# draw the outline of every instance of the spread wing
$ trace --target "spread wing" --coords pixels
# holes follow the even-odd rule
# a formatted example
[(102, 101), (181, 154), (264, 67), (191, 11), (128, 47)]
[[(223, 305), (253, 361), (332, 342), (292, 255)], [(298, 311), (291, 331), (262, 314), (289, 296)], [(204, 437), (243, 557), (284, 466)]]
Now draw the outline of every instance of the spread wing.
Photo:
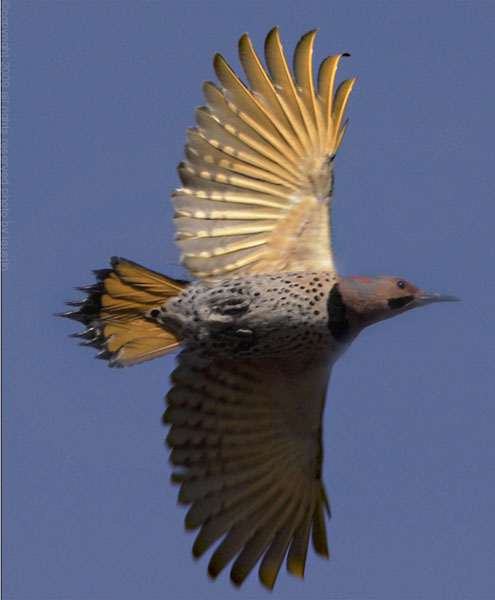
[(179, 354), (179, 365), (172, 375), (174, 386), (167, 396), (168, 404), (164, 419), (171, 427), (167, 440), (172, 449), (170, 460), (177, 468), (171, 478), (180, 484), (179, 501), (191, 505), (186, 517), (186, 528), (201, 528), (193, 546), (193, 554), (197, 557), (223, 537), (210, 559), (208, 571), (213, 578), (234, 558), (231, 574), (232, 581), (239, 586), (262, 556), (259, 577), (271, 589), (288, 549), (287, 569), (295, 575), (303, 577), (310, 532), (316, 553), (328, 557), (323, 507), (328, 507), (321, 478), (321, 418), (330, 369), (329, 363), (314, 361), (303, 363), (294, 359), (253, 359), (231, 360), (207, 358), (189, 349)]
[(297, 45), (294, 56), (294, 78), (290, 72), (280, 41), (278, 27), (267, 35), (265, 46), (266, 72), (255, 52), (247, 33), (239, 41), (239, 57), (248, 85), (244, 85), (220, 55), (215, 56), (214, 67), (221, 87), (207, 81), (204, 86), (206, 106), (196, 110), (197, 127), (187, 130), (186, 160), (177, 167), (183, 185), (172, 194), (175, 210), (176, 240), (182, 254), (181, 261), (195, 278), (219, 277), (229, 273), (263, 272), (267, 273), (302, 270), (335, 270), (331, 246), (330, 214), (333, 182), (333, 159), (344, 135), (343, 114), (355, 79), (344, 81), (334, 94), (335, 73), (341, 55), (325, 58), (319, 69), (316, 88), (313, 80), (312, 55), (315, 30), (304, 35)]

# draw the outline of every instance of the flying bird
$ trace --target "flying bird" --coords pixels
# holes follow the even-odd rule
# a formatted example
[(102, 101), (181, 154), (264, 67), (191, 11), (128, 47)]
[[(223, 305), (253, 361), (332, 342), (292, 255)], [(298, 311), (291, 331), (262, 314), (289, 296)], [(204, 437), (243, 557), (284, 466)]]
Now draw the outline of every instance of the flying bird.
[(331, 220), (334, 160), (345, 133), (344, 111), (355, 79), (342, 82), (334, 92), (337, 66), (344, 54), (328, 57), (321, 64), (314, 82), (312, 60), (315, 30), (304, 35), (296, 46), (291, 74), (276, 27), (265, 38), (265, 69), (246, 34), (239, 39), (239, 56), (246, 83), (238, 77), (219, 53), (213, 59), (218, 84), (206, 82), (203, 88), (206, 106), (196, 109), (196, 126), (186, 130), (185, 160), (177, 166), (182, 185), (172, 193), (177, 244), (192, 281), (175, 280), (123, 258), (111, 258), (111, 268), (95, 271), (96, 283), (82, 289), (88, 297), (68, 304), (76, 308), (61, 315), (81, 322), (86, 330), (76, 334), (113, 367), (128, 367), (180, 349), (163, 420), (170, 426), (167, 441), (171, 448), (172, 480), (180, 485), (179, 502), (190, 506), (185, 519), (187, 529), (199, 529), (192, 551), (196, 558), (217, 543), (208, 565), (208, 573), (215, 578), (232, 559), (231, 580), (239, 586), (260, 560), (259, 575), (262, 584), (272, 589), (285, 556), (288, 572), (303, 577), (310, 536), (316, 553), (328, 558), (325, 518), (330, 512), (322, 478), (322, 415), (332, 366), (366, 326), (433, 302), (452, 301), (455, 297), (423, 291), (399, 276), (345, 276), (337, 273), (332, 249)]

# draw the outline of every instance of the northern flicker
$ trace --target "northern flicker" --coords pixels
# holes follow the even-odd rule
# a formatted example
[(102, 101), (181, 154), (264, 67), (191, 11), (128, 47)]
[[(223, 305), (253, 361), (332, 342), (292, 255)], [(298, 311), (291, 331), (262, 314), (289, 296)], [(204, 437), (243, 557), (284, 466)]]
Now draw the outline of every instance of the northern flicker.
[(176, 281), (124, 259), (113, 257), (110, 268), (94, 272), (98, 283), (82, 289), (88, 298), (69, 304), (78, 308), (62, 315), (82, 322), (87, 329), (74, 335), (95, 348), (110, 366), (130, 366), (180, 349), (163, 420), (170, 425), (167, 441), (171, 448), (172, 480), (180, 485), (179, 502), (191, 505), (185, 519), (186, 528), (200, 528), (192, 550), (196, 558), (221, 539), (210, 559), (208, 571), (213, 578), (232, 560), (231, 579), (239, 586), (260, 559), (259, 577), (271, 589), (286, 554), (288, 572), (303, 577), (310, 534), (316, 553), (328, 557), (324, 512), (330, 513), (322, 480), (322, 416), (331, 368), (364, 327), (434, 301), (453, 301), (455, 297), (425, 292), (401, 278), (380, 276), (352, 277), (337, 275), (332, 251), (330, 222), (334, 160), (347, 126), (342, 117), (355, 79), (342, 82), (334, 94), (336, 68), (343, 54), (326, 58), (319, 68), (316, 86), (313, 80), (312, 55), (315, 30), (304, 35), (296, 46), (292, 76), (282, 49), (277, 27), (265, 39), (265, 70), (246, 34), (239, 40), (239, 56), (247, 84), (243, 83), (218, 53), (213, 62), (220, 86), (206, 81), (203, 90), (207, 106), (196, 110), (196, 126), (187, 130), (186, 160), (177, 167), (182, 184), (172, 195), (181, 261), (195, 281)]

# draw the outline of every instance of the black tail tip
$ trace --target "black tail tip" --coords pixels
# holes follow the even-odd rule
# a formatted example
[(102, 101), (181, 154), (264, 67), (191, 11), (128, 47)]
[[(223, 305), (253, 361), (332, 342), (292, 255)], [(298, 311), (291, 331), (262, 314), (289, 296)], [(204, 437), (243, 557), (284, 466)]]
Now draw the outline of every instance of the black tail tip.
[(110, 259), (110, 263), (112, 267), (113, 268), (114, 268), (123, 260), (122, 257), (116, 256), (112, 256)]
[(93, 284), (81, 287), (76, 287), (77, 290), (86, 294), (86, 297), (78, 300), (66, 302), (66, 305), (75, 309), (62, 312), (54, 313), (54, 316), (71, 319), (80, 323), (85, 326), (85, 330), (69, 335), (80, 340), (82, 345), (96, 348), (99, 352), (96, 358), (110, 360), (114, 355), (106, 350), (105, 341), (100, 320), (102, 305), (102, 297), (105, 291), (104, 281), (114, 270), (106, 268), (93, 271), (97, 281)]
[(102, 269), (92, 270), (92, 272), (98, 281), (102, 281), (108, 277), (112, 273), (112, 269), (104, 268), (106, 269)]
[(84, 324), (85, 318), (81, 311), (82, 310), (77, 310), (73, 311), (69, 311), (56, 313), (53, 313), (53, 316), (72, 319), (73, 320), (75, 320)]

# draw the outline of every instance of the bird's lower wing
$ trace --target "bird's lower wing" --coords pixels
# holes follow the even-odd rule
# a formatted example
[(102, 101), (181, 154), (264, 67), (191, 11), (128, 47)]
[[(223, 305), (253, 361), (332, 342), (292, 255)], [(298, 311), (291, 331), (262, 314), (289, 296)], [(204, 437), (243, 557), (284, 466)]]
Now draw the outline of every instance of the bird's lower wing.
[(335, 75), (340, 55), (325, 59), (319, 69), (317, 87), (313, 80), (312, 53), (315, 30), (301, 38), (294, 55), (294, 78), (290, 71), (275, 27), (268, 35), (265, 45), (266, 71), (262, 66), (248, 36), (244, 34), (239, 43), (239, 57), (249, 85), (243, 83), (219, 54), (215, 55), (214, 66), (221, 87), (207, 81), (203, 89), (207, 106), (196, 111), (197, 127), (187, 131), (186, 160), (178, 166), (182, 184), (172, 195), (175, 210), (176, 240), (182, 255), (182, 262), (194, 277), (203, 278), (250, 272), (267, 273), (303, 270), (335, 270), (331, 246), (330, 215), (333, 181), (333, 159), (344, 134), (343, 115), (354, 80), (343, 81), (334, 96)]
[(240, 585), (264, 553), (258, 574), (265, 585), (272, 588), (285, 555), (288, 549), (287, 567), (290, 573), (303, 577), (310, 532), (316, 552), (328, 557), (323, 507), (328, 507), (321, 478), (321, 419), (330, 369), (326, 363), (316, 361), (303, 365), (299, 360), (278, 358), (226, 360), (205, 357), (194, 351), (184, 350), (178, 357), (178, 366), (171, 377), (174, 385), (167, 397), (168, 406), (163, 419), (171, 425), (167, 440), (172, 449), (171, 461), (177, 468), (172, 477), (180, 485), (179, 502), (191, 505), (186, 517), (186, 528), (201, 528), (193, 546), (193, 555), (198, 556), (223, 537), (212, 556), (207, 570), (213, 578), (235, 557), (230, 575), (234, 583)]

